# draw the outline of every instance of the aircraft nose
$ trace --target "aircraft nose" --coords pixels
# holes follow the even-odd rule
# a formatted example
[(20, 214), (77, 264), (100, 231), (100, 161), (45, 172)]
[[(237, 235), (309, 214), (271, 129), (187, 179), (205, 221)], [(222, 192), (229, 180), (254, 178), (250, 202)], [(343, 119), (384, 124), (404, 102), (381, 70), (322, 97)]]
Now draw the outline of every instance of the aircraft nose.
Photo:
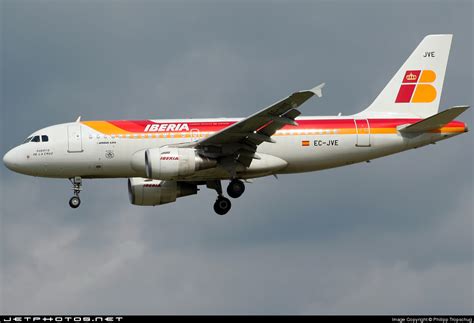
[(17, 171), (19, 164), (20, 158), (19, 153), (17, 148), (14, 148), (9, 151), (3, 156), (3, 162), (7, 168), (8, 168), (13, 171)]

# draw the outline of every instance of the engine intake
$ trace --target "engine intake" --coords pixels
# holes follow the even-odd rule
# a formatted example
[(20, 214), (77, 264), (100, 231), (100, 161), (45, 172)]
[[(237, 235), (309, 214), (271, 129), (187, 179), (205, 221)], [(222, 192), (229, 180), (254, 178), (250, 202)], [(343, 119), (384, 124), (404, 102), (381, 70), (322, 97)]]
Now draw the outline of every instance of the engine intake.
[(164, 147), (164, 148), (147, 149), (145, 152), (145, 166), (146, 176), (149, 178), (167, 180), (177, 179), (184, 176), (190, 175), (197, 171), (206, 169), (213, 168), (217, 165), (217, 161), (212, 159), (200, 156), (195, 149), (189, 148)]
[(177, 198), (197, 194), (197, 185), (184, 182), (154, 180), (142, 178), (128, 178), (128, 189), (130, 202), (135, 205), (152, 206), (175, 202)]

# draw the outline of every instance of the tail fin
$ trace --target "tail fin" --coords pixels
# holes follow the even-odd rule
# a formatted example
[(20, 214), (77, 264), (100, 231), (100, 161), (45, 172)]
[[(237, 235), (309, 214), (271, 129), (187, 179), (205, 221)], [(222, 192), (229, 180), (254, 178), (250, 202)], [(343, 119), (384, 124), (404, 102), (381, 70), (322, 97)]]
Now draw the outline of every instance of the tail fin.
[(360, 115), (370, 115), (417, 116), (423, 118), (430, 116), (438, 112), (441, 93), (452, 39), (452, 35), (429, 35), (425, 37), (402, 66), (369, 107), (360, 113)]

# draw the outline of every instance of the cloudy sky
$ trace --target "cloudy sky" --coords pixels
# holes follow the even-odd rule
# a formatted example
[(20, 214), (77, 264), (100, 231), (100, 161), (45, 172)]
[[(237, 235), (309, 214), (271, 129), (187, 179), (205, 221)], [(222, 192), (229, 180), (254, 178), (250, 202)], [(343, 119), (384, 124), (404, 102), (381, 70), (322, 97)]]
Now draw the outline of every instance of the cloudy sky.
[[(86, 180), (80, 209), (72, 210), (66, 203), (71, 195), (69, 181), (29, 177), (13, 173), (1, 165), (0, 313), (119, 313), (123, 314), (206, 313), (355, 313), (473, 313), (473, 132), (434, 145), (358, 165), (314, 173), (259, 179), (247, 187), (244, 197), (234, 201), (229, 216), (217, 217), (212, 210), (215, 192), (204, 189), (196, 196), (184, 198), (173, 204), (157, 207), (138, 207), (129, 205), (125, 180)], [(153, 1), (1, 1), (1, 82), (0, 151), (2, 155), (36, 129), (53, 124), (71, 121), (81, 115), (86, 120), (103, 119), (246, 116), (292, 92), (326, 82), (325, 97), (308, 101), (302, 108), (305, 115), (355, 114), (369, 104), (425, 35), (432, 33), (454, 33), (454, 37), (440, 109), (459, 104), (472, 104), (473, 80), (473, 7), (471, 1)], [(460, 118), (473, 125), (472, 110)]]

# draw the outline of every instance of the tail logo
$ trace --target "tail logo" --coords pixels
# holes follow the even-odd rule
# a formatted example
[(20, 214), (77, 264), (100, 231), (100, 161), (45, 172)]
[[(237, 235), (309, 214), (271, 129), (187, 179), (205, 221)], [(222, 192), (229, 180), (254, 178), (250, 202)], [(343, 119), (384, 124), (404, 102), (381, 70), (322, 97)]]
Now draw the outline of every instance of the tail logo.
[(400, 88), (395, 101), (397, 103), (428, 103), (434, 101), (436, 97), (437, 93), (435, 87), (431, 83), (435, 82), (436, 77), (436, 73), (431, 70), (408, 70), (405, 74)]

